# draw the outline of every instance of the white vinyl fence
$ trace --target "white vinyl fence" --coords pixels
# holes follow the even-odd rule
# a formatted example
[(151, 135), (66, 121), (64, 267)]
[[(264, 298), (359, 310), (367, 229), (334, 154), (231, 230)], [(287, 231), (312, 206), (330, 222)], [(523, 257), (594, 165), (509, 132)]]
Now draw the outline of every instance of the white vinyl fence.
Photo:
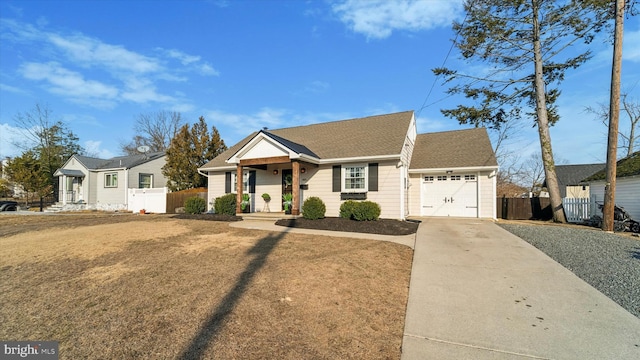
[(598, 209), (594, 202), (589, 199), (591, 198), (563, 198), (563, 205), (566, 217), (568, 222), (575, 223), (581, 223), (589, 219), (593, 215), (597, 214)]
[(164, 187), (162, 188), (148, 188), (138, 189), (134, 188), (128, 189), (128, 210), (136, 213), (143, 209), (147, 212), (158, 213), (166, 213), (166, 201), (168, 188)]

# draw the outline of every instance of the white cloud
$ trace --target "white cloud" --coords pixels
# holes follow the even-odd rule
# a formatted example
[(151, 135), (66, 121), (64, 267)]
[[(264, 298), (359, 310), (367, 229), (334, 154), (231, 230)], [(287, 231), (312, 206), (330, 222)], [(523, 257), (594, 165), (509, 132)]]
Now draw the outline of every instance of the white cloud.
[[(0, 19), (0, 37), (4, 40), (28, 45), (35, 49), (43, 48), (42, 58), (47, 60), (41, 61), (36, 57), (18, 66), (18, 72), (28, 80), (47, 82), (47, 90), (70, 101), (100, 108), (109, 108), (122, 101), (128, 101), (140, 104), (151, 102), (165, 103), (167, 107), (178, 106), (174, 97), (162, 93), (158, 88), (158, 81), (185, 82), (189, 80), (188, 73), (211, 76), (218, 76), (219, 72), (208, 63), (201, 60), (200, 56), (187, 54), (181, 50), (157, 48), (153, 57), (128, 49), (123, 46), (105, 43), (101, 40), (78, 33), (69, 35), (58, 32), (50, 32), (26, 23), (22, 23), (14, 20)], [(10, 84), (3, 84), (1, 89), (15, 92), (20, 89)], [(52, 58), (57, 58), (56, 63), (48, 60)]]
[(115, 154), (109, 150), (101, 148), (102, 141), (89, 140), (84, 142), (84, 148), (86, 152), (89, 156), (105, 159), (114, 158)]
[(26, 93), (26, 91), (22, 89), (8, 85), (0, 83), (0, 91), (16, 93)]
[(274, 109), (266, 107), (261, 109), (257, 112), (252, 114), (236, 114), (215, 110), (208, 111), (204, 117), (209, 121), (213, 121), (213, 125), (222, 124), (227, 127), (231, 127), (236, 134), (247, 135), (253, 131), (259, 130), (265, 127), (270, 128), (278, 128), (287, 126), (288, 121), (286, 117), (289, 113), (287, 110), (279, 109)]
[(161, 67), (158, 60), (130, 51), (121, 46), (106, 44), (98, 40), (81, 35), (77, 35), (66, 37), (56, 34), (47, 34), (48, 41), (60, 49), (73, 60), (88, 66), (103, 66), (112, 70), (139, 73), (147, 73), (160, 71)]
[(107, 100), (115, 99), (118, 94), (118, 90), (114, 87), (92, 80), (85, 80), (82, 74), (63, 68), (60, 64), (53, 62), (48, 63), (26, 63), (21, 66), (20, 71), (25, 78), (32, 80), (45, 80), (51, 85), (47, 88), (50, 92), (70, 97), (74, 99), (89, 99), (93, 98)]
[(364, 35), (368, 38), (384, 39), (390, 36), (394, 30), (417, 31), (450, 26), (453, 20), (459, 16), (462, 10), (462, 0), (440, 1), (402, 0), (393, 1), (383, 0), (347, 0), (332, 5), (333, 12), (338, 15), (339, 19), (353, 31)]
[(12, 144), (20, 141), (23, 137), (21, 134), (19, 129), (10, 125), (6, 123), (2, 123), (4, 124), (0, 124), (0, 158), (20, 156), (21, 150)]

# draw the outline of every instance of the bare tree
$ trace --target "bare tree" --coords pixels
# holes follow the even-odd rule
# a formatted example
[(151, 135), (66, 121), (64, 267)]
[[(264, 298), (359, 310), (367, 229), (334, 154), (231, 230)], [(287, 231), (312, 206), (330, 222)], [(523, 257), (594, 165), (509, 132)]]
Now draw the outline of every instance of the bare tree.
[[(623, 129), (619, 131), (619, 147), (623, 152), (623, 156), (627, 157), (633, 154), (635, 149), (640, 146), (640, 103), (637, 99), (630, 98), (628, 92), (621, 95), (621, 112), (626, 116), (620, 117), (624, 119), (620, 127)], [(595, 115), (600, 122), (606, 127), (608, 127), (609, 117), (609, 104), (599, 103), (595, 106), (588, 106), (584, 109), (590, 113)]]
[(181, 114), (177, 112), (171, 112), (164, 110), (156, 112), (146, 113), (139, 114), (135, 121), (134, 128), (135, 134), (132, 140), (127, 143), (121, 143), (121, 149), (123, 153), (132, 155), (138, 153), (137, 148), (141, 146), (149, 146), (151, 152), (166, 151), (169, 147), (171, 140), (177, 134), (179, 130), (184, 124), (181, 118)]

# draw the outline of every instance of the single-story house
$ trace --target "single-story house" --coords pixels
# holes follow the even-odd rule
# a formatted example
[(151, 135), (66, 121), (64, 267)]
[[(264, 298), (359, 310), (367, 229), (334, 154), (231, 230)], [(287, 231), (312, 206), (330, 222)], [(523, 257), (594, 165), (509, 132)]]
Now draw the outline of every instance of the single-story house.
[[(615, 201), (616, 205), (623, 207), (633, 219), (640, 222), (640, 150), (630, 156), (617, 161), (616, 174), (616, 182)], [(606, 168), (602, 170), (583, 180), (590, 184), (590, 199), (599, 203), (604, 203)]]
[(77, 155), (70, 157), (62, 167), (53, 174), (59, 178), (59, 203), (65, 209), (91, 209), (112, 211), (128, 209), (128, 189), (137, 188), (160, 188), (165, 186), (167, 181), (161, 170), (166, 162), (166, 156), (164, 152), (142, 154), (117, 157), (106, 159)]
[(397, 113), (271, 130), (265, 129), (252, 133), (198, 170), (208, 176), (208, 196), (211, 201), (227, 193), (236, 193), (237, 205), (236, 212), (241, 213), (240, 202), (244, 193), (250, 194), (250, 210), (254, 212), (266, 208), (261, 195), (267, 192), (272, 199), (269, 205), (270, 211), (283, 211), (283, 205), (280, 200), (283, 194), (291, 193), (293, 198), (291, 214), (299, 215), (305, 199), (314, 196), (321, 198), (327, 206), (327, 216), (338, 216), (340, 205), (347, 200), (371, 200), (381, 205), (381, 218), (404, 219), (408, 216), (449, 216), (496, 218), (496, 174), (498, 166), (487, 132), (482, 128), (426, 134), (418, 134), (413, 110)]
[[(598, 163), (594, 164), (556, 165), (556, 174), (562, 198), (589, 198), (589, 184), (582, 181), (586, 178), (604, 169), (606, 164), (602, 163)], [(546, 188), (546, 179), (544, 185)]]

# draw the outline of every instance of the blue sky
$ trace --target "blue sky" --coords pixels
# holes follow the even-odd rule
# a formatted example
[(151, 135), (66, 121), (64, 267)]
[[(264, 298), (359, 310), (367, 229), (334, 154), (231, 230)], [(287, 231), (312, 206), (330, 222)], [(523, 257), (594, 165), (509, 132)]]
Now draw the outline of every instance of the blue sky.
[[(451, 108), (460, 103), (469, 104), (463, 97), (448, 97), (441, 80), (436, 81), (431, 69), (443, 65), (469, 73), (478, 70), (461, 62), (455, 49), (447, 59), (453, 36), (451, 21), (464, 17), (460, 0), (388, 1), (273, 1), (165, 1), (111, 1), (5, 0), (0, 3), (0, 157), (19, 155), (10, 142), (15, 138), (15, 115), (32, 109), (36, 103), (47, 105), (55, 118), (63, 120), (92, 154), (106, 158), (119, 155), (119, 144), (131, 140), (136, 115), (161, 110), (178, 111), (189, 124), (204, 116), (208, 123), (216, 126), (228, 146), (261, 127), (277, 128), (415, 109), (420, 133), (464, 128), (441, 114), (440, 108)], [(588, 163), (605, 161), (606, 129), (583, 108), (608, 101), (612, 45), (599, 40), (590, 45), (595, 57), (586, 64), (567, 74), (559, 104), (561, 120), (551, 131), (555, 156), (566, 163)], [(640, 23), (637, 16), (626, 20), (622, 87), (640, 102)], [(523, 158), (537, 150), (537, 131), (526, 123), (510, 144)]]

